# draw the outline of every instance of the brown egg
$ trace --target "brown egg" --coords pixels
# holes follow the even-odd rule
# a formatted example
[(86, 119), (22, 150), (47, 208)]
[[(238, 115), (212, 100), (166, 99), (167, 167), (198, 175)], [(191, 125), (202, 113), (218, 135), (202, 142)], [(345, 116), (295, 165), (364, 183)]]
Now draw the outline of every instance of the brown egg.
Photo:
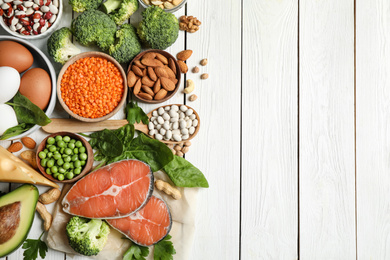
[(20, 85), (19, 90), (20, 93), (25, 96), (33, 103), (43, 110), (46, 108), (50, 100), (51, 94), (51, 80), (49, 74), (44, 70), (40, 68), (32, 68), (23, 74)]
[(33, 57), (30, 51), (25, 47), (23, 45), (13, 41), (0, 41), (0, 66), (6, 66), (13, 67), (20, 73), (30, 68), (33, 63)]

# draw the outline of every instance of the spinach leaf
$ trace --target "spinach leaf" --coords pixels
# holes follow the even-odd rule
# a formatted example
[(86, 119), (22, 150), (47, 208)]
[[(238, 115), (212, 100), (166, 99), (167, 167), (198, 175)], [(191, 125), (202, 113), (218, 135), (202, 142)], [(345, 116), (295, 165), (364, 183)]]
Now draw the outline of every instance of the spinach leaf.
[(175, 155), (173, 160), (163, 168), (165, 172), (170, 178), (176, 186), (181, 187), (201, 187), (208, 188), (209, 185), (203, 173), (189, 162), (183, 158)]
[(32, 128), (35, 125), (33, 124), (29, 124), (23, 123), (16, 126), (9, 128), (4, 132), (2, 136), (0, 136), (0, 140), (4, 140), (21, 134)]
[(18, 92), (17, 92), (13, 99), (13, 103), (8, 103), (6, 104), (12, 105), (15, 111), (19, 124), (25, 123), (28, 124), (36, 124), (42, 126), (44, 126), (51, 122), (51, 121), (41, 109), (30, 101), (29, 99)]
[(115, 157), (121, 155), (123, 151), (123, 147), (122, 143), (114, 132), (107, 129), (104, 129), (104, 130), (97, 132), (91, 134), (90, 136), (92, 141), (90, 141), (92, 148), (99, 148), (99, 152), (103, 155), (107, 157)]
[(128, 147), (133, 139), (134, 137), (135, 130), (134, 125), (130, 124), (128, 124), (118, 129), (114, 130), (114, 134), (121, 140), (124, 146), (124, 151), (126, 146), (127, 147)]
[(143, 134), (140, 134), (139, 136), (133, 139), (129, 146), (125, 147), (125, 150), (123, 154), (110, 160), (106, 163), (110, 163), (125, 159), (137, 159), (146, 163), (149, 164), (153, 172), (157, 171), (161, 169), (171, 161), (173, 160), (173, 154), (169, 148), (163, 143), (157, 140), (150, 138)]
[(143, 124), (149, 124), (149, 119), (146, 113), (135, 103), (131, 101), (131, 102), (128, 103), (126, 107), (127, 120), (130, 124), (134, 124), (135, 122), (140, 123), (142, 120)]

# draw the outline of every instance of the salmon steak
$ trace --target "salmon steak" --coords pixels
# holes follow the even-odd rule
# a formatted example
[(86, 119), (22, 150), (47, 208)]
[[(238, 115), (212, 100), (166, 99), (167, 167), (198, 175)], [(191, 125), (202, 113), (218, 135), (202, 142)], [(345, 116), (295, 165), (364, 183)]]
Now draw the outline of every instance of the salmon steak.
[(150, 246), (160, 241), (169, 233), (172, 226), (172, 220), (169, 208), (163, 200), (155, 196), (152, 196), (146, 205), (142, 209), (131, 215), (123, 218), (111, 219), (106, 220), (108, 224), (123, 234), (132, 241), (137, 244), (143, 246)]
[(62, 202), (63, 210), (67, 213), (78, 216), (89, 218), (107, 219), (124, 217), (134, 213), (145, 205), (150, 198), (153, 191), (154, 178), (150, 166), (141, 161), (130, 159), (112, 163), (90, 173), (75, 183), (65, 196)]

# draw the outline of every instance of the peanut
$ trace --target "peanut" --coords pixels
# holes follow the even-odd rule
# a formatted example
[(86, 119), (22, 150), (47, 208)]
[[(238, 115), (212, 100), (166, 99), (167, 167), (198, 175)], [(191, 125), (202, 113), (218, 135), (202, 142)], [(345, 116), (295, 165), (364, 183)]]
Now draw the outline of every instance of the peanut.
[(193, 73), (198, 73), (199, 71), (199, 67), (195, 66), (192, 70)]
[(23, 151), (20, 155), (21, 158), (29, 163), (34, 169), (38, 169), (36, 158), (36, 153), (34, 151), (26, 150), (27, 151)]
[(178, 156), (183, 157), (183, 155), (184, 155), (182, 151), (177, 151), (176, 154)]
[(50, 229), (52, 222), (52, 216), (47, 210), (45, 206), (45, 205), (40, 202), (38, 202), (36, 208), (37, 211), (41, 217), (44, 222), (44, 230), (47, 231)]
[(208, 64), (208, 60), (207, 59), (203, 59), (200, 61), (200, 65), (205, 66)]
[(185, 154), (189, 151), (189, 147), (187, 146), (186, 146), (182, 148), (181, 152), (184, 154)]
[(195, 101), (197, 99), (197, 95), (193, 94), (189, 97), (189, 101)]
[(201, 75), (201, 79), (208, 79), (209, 75), (206, 73), (204, 73)]
[(179, 190), (171, 186), (169, 183), (162, 180), (156, 180), (155, 183), (156, 188), (159, 190), (164, 192), (168, 195), (173, 196), (171, 197), (177, 200), (181, 199), (181, 194)]
[(61, 194), (61, 192), (60, 190), (56, 188), (53, 188), (44, 193), (39, 196), (39, 202), (41, 202), (43, 204), (49, 204), (54, 202), (58, 200)]
[(186, 86), (184, 90), (184, 93), (187, 94), (191, 93), (194, 89), (195, 87), (194, 83), (191, 79), (187, 79), (186, 84)]

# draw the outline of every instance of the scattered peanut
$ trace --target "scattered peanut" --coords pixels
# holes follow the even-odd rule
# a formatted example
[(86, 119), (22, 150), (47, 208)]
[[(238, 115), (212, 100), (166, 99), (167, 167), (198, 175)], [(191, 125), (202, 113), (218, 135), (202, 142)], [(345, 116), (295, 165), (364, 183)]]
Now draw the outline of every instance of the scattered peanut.
[(189, 147), (185, 146), (181, 149), (181, 151), (184, 155), (185, 154), (189, 151)]
[(192, 70), (193, 73), (198, 73), (199, 71), (199, 67), (195, 66)]
[(179, 151), (182, 149), (181, 146), (177, 145), (175, 145), (174, 150)]
[(61, 192), (60, 190), (56, 188), (53, 188), (44, 193), (39, 196), (39, 202), (41, 202), (43, 204), (49, 204), (54, 202), (58, 200), (60, 196)]
[(196, 17), (190, 16), (181, 16), (179, 19), (179, 26), (180, 30), (186, 31), (192, 33), (193, 33), (199, 30), (199, 25), (200, 27), (201, 23)]
[(181, 199), (181, 195), (180, 191), (169, 184), (169, 183), (162, 180), (156, 180), (155, 183), (156, 188), (159, 190), (164, 192), (168, 195), (173, 196), (171, 197), (177, 200)]
[(189, 97), (189, 101), (195, 101), (197, 99), (197, 95), (193, 94)]
[(206, 73), (204, 73), (201, 75), (201, 79), (208, 79), (209, 75)]
[(189, 145), (190, 147), (192, 143), (190, 141), (186, 141), (185, 143), (184, 141), (184, 145), (189, 147)]
[(177, 151), (176, 154), (178, 156), (183, 157), (183, 155), (184, 155), (182, 151)]
[(207, 59), (203, 59), (200, 61), (200, 65), (205, 66), (208, 64), (208, 60)]
[(29, 163), (34, 169), (38, 169), (36, 158), (36, 153), (34, 151), (26, 150), (27, 151), (23, 151), (20, 155), (21, 158)]
[(189, 79), (187, 79), (186, 84), (186, 86), (184, 90), (184, 93), (188, 94), (192, 92), (194, 90), (195, 86), (193, 80)]
[(44, 222), (44, 230), (47, 231), (50, 229), (52, 222), (52, 216), (47, 210), (45, 206), (45, 205), (40, 202), (38, 202), (36, 208), (37, 211), (43, 220)]

